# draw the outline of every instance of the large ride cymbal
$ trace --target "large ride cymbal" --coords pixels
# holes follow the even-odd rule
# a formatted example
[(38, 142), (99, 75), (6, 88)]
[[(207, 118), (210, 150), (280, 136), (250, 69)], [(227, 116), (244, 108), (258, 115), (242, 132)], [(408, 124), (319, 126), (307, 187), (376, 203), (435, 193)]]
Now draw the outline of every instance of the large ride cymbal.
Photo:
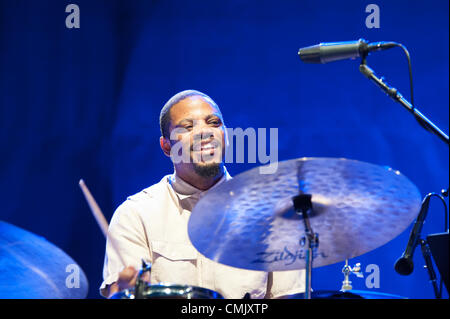
[(43, 238), (8, 223), (0, 221), (0, 299), (67, 299), (72, 298), (77, 299), (86, 298), (88, 289), (88, 281), (82, 269), (77, 265), (75, 261), (60, 249)]
[(331, 158), (301, 158), (278, 163), (278, 168), (274, 174), (260, 174), (260, 167), (249, 170), (210, 190), (199, 201), (192, 211), (188, 226), (190, 240), (200, 253), (213, 261), (234, 267), (253, 270), (270, 271), (305, 269), (306, 248), (301, 239), (305, 236), (304, 221), (293, 209), (292, 197), (301, 194), (312, 194), (312, 210), (309, 215), (312, 230), (319, 235), (319, 246), (313, 254), (313, 267), (319, 267), (343, 261), (366, 253), (385, 244), (397, 236), (407, 228), (417, 215), (421, 206), (421, 196), (415, 185), (399, 172), (392, 169), (354, 160)]

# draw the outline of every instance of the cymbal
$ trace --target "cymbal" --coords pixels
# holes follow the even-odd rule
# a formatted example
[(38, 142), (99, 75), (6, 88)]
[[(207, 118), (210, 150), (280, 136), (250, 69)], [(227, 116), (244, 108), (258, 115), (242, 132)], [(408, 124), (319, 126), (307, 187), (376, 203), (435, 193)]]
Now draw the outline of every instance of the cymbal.
[(306, 249), (302, 240), (305, 235), (304, 221), (301, 216), (294, 211), (292, 197), (301, 194), (311, 194), (312, 209), (308, 215), (313, 232), (318, 234), (319, 245), (313, 252), (313, 267), (319, 267), (339, 262), (356, 257), (382, 246), (403, 232), (418, 214), (421, 206), (421, 196), (415, 185), (399, 172), (390, 168), (354, 160), (334, 158), (302, 158), (279, 162), (274, 174), (261, 174), (260, 166), (246, 171), (208, 191), (199, 201), (192, 211), (188, 224), (189, 238), (198, 251), (206, 257), (219, 263), (234, 267), (262, 271), (276, 271), (305, 269)]
[(79, 299), (87, 297), (88, 281), (83, 271), (72, 258), (44, 238), (0, 220), (0, 299)]

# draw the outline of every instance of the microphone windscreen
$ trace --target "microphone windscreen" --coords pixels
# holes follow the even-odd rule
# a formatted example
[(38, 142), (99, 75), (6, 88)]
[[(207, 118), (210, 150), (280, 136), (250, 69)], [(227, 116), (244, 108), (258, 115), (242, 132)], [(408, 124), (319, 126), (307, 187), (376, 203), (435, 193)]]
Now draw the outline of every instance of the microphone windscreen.
[(396, 272), (400, 274), (401, 275), (409, 275), (413, 272), (414, 266), (413, 262), (410, 258), (400, 257), (396, 262), (394, 267)]
[(315, 45), (309, 47), (303, 48), (298, 51), (298, 54), (303, 62), (310, 63), (321, 63), (320, 49), (320, 45)]

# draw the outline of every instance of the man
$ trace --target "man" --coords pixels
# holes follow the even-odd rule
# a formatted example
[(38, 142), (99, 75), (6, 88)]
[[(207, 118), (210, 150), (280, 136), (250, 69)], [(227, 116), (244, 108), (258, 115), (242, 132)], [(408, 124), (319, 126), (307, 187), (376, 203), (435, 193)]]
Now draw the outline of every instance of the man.
[(218, 106), (209, 96), (194, 90), (188, 90), (176, 94), (166, 103), (161, 112), (160, 119), (161, 136), (160, 145), (165, 155), (171, 158), (174, 165), (174, 174), (166, 176), (158, 183), (130, 197), (116, 210), (110, 223), (109, 234), (115, 245), (108, 239), (103, 273), (104, 279), (99, 291), (107, 298), (117, 292), (135, 285), (137, 275), (142, 259), (153, 264), (149, 280), (152, 284), (161, 282), (188, 285), (206, 288), (216, 291), (226, 298), (242, 298), (248, 293), (251, 298), (275, 298), (304, 291), (304, 271), (290, 271), (269, 273), (235, 268), (216, 263), (200, 254), (189, 241), (187, 224), (191, 212), (198, 200), (209, 190), (231, 178), (224, 165), (224, 158), (226, 139), (226, 132), (222, 114)]

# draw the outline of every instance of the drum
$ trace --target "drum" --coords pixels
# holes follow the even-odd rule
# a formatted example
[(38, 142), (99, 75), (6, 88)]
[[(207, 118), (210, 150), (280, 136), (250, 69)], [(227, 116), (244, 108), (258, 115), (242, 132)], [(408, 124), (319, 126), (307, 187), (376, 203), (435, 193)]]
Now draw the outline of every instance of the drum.
[[(161, 283), (159, 284), (151, 285), (147, 285), (143, 288), (142, 299), (225, 299), (220, 294), (212, 290), (204, 288), (192, 286), (168, 284)], [(133, 287), (132, 289), (126, 289), (115, 294), (110, 297), (110, 299), (136, 299), (136, 295)]]
[[(343, 292), (342, 291), (324, 290), (317, 291), (313, 291), (311, 295), (312, 299), (408, 299), (401, 296), (391, 294), (374, 292), (370, 291), (355, 290), (351, 290)], [(283, 299), (304, 299), (304, 293), (300, 293), (283, 297)]]

